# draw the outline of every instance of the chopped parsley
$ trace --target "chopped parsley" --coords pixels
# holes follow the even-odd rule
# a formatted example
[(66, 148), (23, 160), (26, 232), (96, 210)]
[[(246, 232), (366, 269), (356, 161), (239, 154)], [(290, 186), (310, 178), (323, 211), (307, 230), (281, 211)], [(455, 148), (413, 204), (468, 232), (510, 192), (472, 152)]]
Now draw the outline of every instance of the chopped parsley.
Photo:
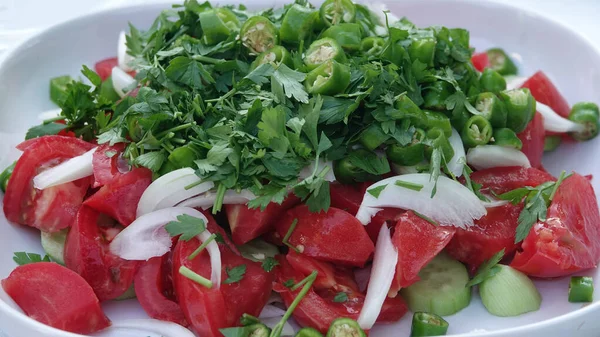
[(188, 241), (195, 237), (201, 233), (206, 229), (205, 224), (203, 219), (202, 219), (185, 214), (177, 216), (177, 221), (172, 221), (168, 223), (165, 227), (166, 231), (173, 237), (181, 235), (180, 238), (181, 240)]
[(399, 186), (408, 189), (413, 190), (418, 192), (422, 190), (424, 186), (422, 184), (418, 184), (405, 181), (401, 180), (397, 180), (395, 183), (396, 186)]
[(228, 278), (222, 283), (229, 284), (238, 282), (242, 280), (246, 272), (247, 266), (244, 264), (231, 268), (226, 268), (226, 272), (228, 276)]
[(14, 252), (13, 260), (19, 265), (24, 265), (33, 263), (44, 262), (51, 262), (50, 257), (46, 255), (42, 257), (40, 254), (23, 252)]
[(476, 275), (466, 284), (466, 287), (469, 287), (477, 285), (488, 279), (492, 277), (500, 271), (500, 267), (498, 267), (498, 263), (503, 259), (505, 252), (503, 248), (502, 250), (498, 252), (488, 260), (481, 264), (477, 271)]
[(348, 296), (346, 292), (338, 292), (334, 297), (333, 302), (340, 303), (342, 303), (348, 301)]
[(273, 271), (274, 268), (279, 265), (279, 262), (275, 259), (271, 257), (267, 257), (262, 263), (261, 265), (264, 271), (269, 272)]

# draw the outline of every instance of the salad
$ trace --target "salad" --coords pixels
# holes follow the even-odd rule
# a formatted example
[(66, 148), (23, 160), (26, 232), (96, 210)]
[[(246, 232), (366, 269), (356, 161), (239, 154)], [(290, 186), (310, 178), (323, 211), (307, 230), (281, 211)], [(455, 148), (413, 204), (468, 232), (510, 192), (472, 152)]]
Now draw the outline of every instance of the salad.
[(374, 324), (396, 322), (411, 311), (413, 336), (439, 336), (454, 331), (443, 318), (468, 307), (474, 290), (491, 316), (515, 316), (538, 310), (543, 299), (530, 278), (570, 277), (569, 302), (592, 302), (593, 280), (576, 274), (595, 267), (600, 259), (600, 215), (590, 176), (566, 171), (555, 177), (542, 168), (542, 155), (565, 142), (585, 141), (597, 137), (600, 120), (598, 105), (586, 101), (570, 106), (542, 70), (524, 79), (507, 53), (497, 48), (474, 53), (466, 29), (439, 27), (421, 28), (382, 9), (375, 10), (348, 0), (326, 0), (319, 8), (300, 0), (282, 7), (251, 13), (243, 5), (218, 7), (188, 0), (160, 14), (148, 31), (131, 26), (119, 36), (117, 57), (98, 62), (93, 70), (84, 65), (81, 80), (65, 76), (50, 79), (50, 98), (60, 108), (26, 133), (20, 158), (0, 175), (4, 212), (10, 222), (39, 229), (46, 256), (15, 251), (14, 261), (19, 265), (2, 283), (2, 287), (27, 315), (49, 326), (86, 335), (126, 323), (109, 320), (100, 307), (101, 302), (136, 298), (151, 319), (138, 324), (154, 326), (164, 336), (184, 336), (184, 331), (206, 337), (320, 337), (366, 336)]

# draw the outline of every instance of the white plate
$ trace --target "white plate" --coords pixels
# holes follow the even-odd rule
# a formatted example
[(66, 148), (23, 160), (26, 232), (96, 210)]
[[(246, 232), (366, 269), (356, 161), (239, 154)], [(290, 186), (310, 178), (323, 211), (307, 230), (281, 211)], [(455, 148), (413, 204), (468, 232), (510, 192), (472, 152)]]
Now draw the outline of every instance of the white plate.
[[(584, 100), (597, 102), (600, 91), (600, 52), (581, 36), (558, 23), (514, 7), (493, 3), (467, 1), (419, 0), (390, 1), (387, 6), (397, 15), (408, 17), (419, 25), (442, 25), (468, 28), (471, 32), (473, 45), (481, 49), (491, 46), (501, 46), (522, 60), (522, 73), (527, 75), (542, 68), (552, 79), (571, 103)], [(0, 67), (0, 133), (20, 133), (38, 122), (35, 117), (41, 112), (54, 107), (48, 98), (48, 82), (50, 78), (65, 74), (78, 76), (81, 64), (93, 65), (95, 61), (116, 55), (117, 34), (130, 22), (139, 27), (148, 27), (163, 6), (154, 5), (106, 11), (75, 19), (51, 28), (32, 38), (10, 54)], [(584, 308), (579, 304), (570, 304), (567, 300), (568, 278), (536, 282), (544, 298), (540, 311), (513, 318), (497, 318), (487, 313), (476, 296), (469, 307), (458, 314), (447, 318), (452, 336), (495, 336), (499, 337), (596, 336), (600, 325), (600, 303), (596, 302)], [(598, 147), (600, 139), (588, 143), (563, 145), (558, 151), (546, 156), (544, 163), (549, 170), (556, 174), (562, 170), (575, 170), (584, 174), (599, 174), (600, 156), (592, 155)], [(9, 224), (2, 214), (0, 218), (0, 277), (6, 277), (15, 266), (11, 258), (13, 251), (41, 251), (38, 233), (34, 230)], [(0, 300), (0, 327), (12, 337), (51, 336), (59, 337), (76, 336), (47, 327), (31, 320)], [(106, 313), (113, 319), (146, 317), (134, 300), (105, 304)], [(409, 336), (410, 314), (400, 322), (390, 325), (378, 325), (372, 330), (371, 337)], [(282, 2), (261, 0), (244, 3), (253, 8), (262, 8)], [(2, 134), (1, 146), (19, 141)], [(600, 289), (600, 274), (595, 270), (584, 274), (595, 275), (596, 285)], [(9, 159), (3, 151), (0, 160), (4, 165)], [(594, 179), (594, 187), (599, 190), (599, 179)]]

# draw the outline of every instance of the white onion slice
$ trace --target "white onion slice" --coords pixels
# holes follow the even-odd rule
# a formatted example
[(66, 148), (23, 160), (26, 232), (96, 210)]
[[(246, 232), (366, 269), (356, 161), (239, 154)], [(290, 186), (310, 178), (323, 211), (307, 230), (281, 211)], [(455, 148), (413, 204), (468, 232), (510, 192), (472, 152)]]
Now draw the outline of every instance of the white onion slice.
[(511, 201), (497, 199), (491, 196), (487, 195), (486, 196), (490, 201), (484, 202), (486, 201), (482, 201), (482, 204), (487, 208), (493, 208), (503, 206), (509, 203)]
[(520, 88), (524, 82), (526, 82), (528, 78), (527, 77), (513, 76), (506, 76), (505, 78), (507, 85), (507, 90), (511, 90), (513, 89)]
[(172, 207), (185, 200), (208, 191), (215, 186), (212, 182), (205, 182), (187, 190), (184, 188), (196, 182), (201, 178), (196, 176), (193, 169), (189, 168), (183, 168), (171, 172), (163, 176), (152, 182), (142, 195), (138, 204), (136, 213), (138, 217), (158, 209)]
[(54, 186), (70, 182), (93, 175), (92, 158), (96, 148), (93, 149), (79, 156), (70, 159), (46, 170), (40, 173), (34, 177), (33, 182), (35, 188), (41, 190)]
[(462, 176), (465, 163), (466, 163), (466, 157), (463, 143), (460, 134), (452, 127), (452, 134), (448, 139), (451, 146), (454, 152), (454, 156), (448, 161), (447, 166), (448, 169), (454, 176), (458, 177)]
[[(208, 223), (208, 219), (200, 212), (192, 208), (184, 207), (172, 207), (159, 210), (140, 216), (131, 224), (122, 231), (114, 238), (109, 247), (112, 253), (126, 260), (148, 260), (153, 257), (161, 256), (170, 251), (172, 244), (171, 236), (165, 229), (165, 225), (172, 221), (177, 221), (177, 216), (184, 214), (199, 218)], [(207, 246), (207, 250), (210, 256), (211, 264), (211, 280), (214, 286), (219, 288), (221, 283), (221, 260), (220, 251), (216, 242), (213, 239)], [(206, 230), (198, 235), (198, 239), (203, 243), (212, 235)]]
[[(333, 169), (333, 161), (325, 161), (321, 159), (319, 161), (317, 171), (316, 169), (317, 174), (326, 167), (330, 168), (323, 179), (329, 182), (333, 182), (336, 180)], [(305, 179), (312, 175), (315, 169), (315, 164), (313, 161), (311, 164), (303, 168), (300, 173), (299, 176), (300, 179)]]
[(132, 76), (118, 67), (114, 67), (111, 72), (113, 87), (115, 91), (121, 98), (125, 97), (130, 88), (136, 81)]
[(390, 289), (396, 270), (396, 266), (398, 262), (398, 253), (391, 239), (390, 231), (387, 226), (382, 226), (379, 233), (376, 245), (370, 279), (363, 307), (357, 320), (361, 328), (365, 330), (371, 329), (375, 323)]
[[(283, 330), (282, 328), (281, 336), (295, 336), (295, 335), (299, 329), (294, 328), (289, 322), (284, 323)], [(272, 329), (280, 322), (282, 317), (275, 317), (271, 318), (261, 319), (261, 322), (267, 326), (268, 327)]]
[[(365, 194), (361, 205), (356, 215), (357, 219), (365, 225), (369, 223), (372, 216), (385, 207), (413, 210), (431, 218), (443, 225), (451, 225), (463, 228), (473, 225), (473, 220), (478, 219), (486, 214), (486, 210), (473, 192), (458, 182), (444, 176), (439, 176), (435, 195), (431, 197), (434, 181), (431, 182), (429, 173), (416, 173), (391, 177), (380, 181), (370, 186)], [(398, 180), (423, 186), (424, 187), (419, 191), (395, 185)], [(386, 186), (381, 192), (377, 198), (367, 191), (380, 186)]]
[(273, 305), (267, 304), (262, 310), (258, 318), (265, 319), (277, 317), (282, 318), (286, 311), (278, 307)]
[(572, 121), (561, 116), (557, 113), (551, 108), (543, 103), (537, 102), (536, 105), (536, 109), (543, 117), (544, 125), (544, 129), (547, 131), (562, 133), (571, 132), (585, 132), (586, 127), (582, 124), (576, 123)]
[(194, 333), (178, 324), (170, 322), (153, 319), (130, 319), (132, 320), (113, 321), (109, 328), (103, 331), (112, 335), (113, 330), (119, 330), (121, 329), (129, 331), (133, 330), (135, 331), (139, 331), (139, 335), (145, 336), (149, 333), (156, 334), (165, 337), (195, 337)]
[(406, 174), (419, 173), (419, 171), (416, 166), (404, 166), (392, 163), (391, 164), (391, 170), (396, 174), (401, 175)]
[[(207, 209), (213, 206), (216, 199), (216, 192), (212, 191), (209, 191), (199, 195), (183, 201), (176, 206), (178, 206), (195, 208), (200, 207), (203, 209)], [(248, 190), (243, 190), (239, 193), (233, 190), (229, 190), (225, 192), (223, 203), (225, 205), (232, 204), (246, 204), (250, 200), (257, 198), (253, 193)]]
[(118, 64), (119, 68), (126, 72), (129, 72), (133, 70), (129, 65), (134, 58), (127, 53), (126, 38), (126, 33), (122, 30), (119, 35), (118, 42), (117, 54)]
[(527, 168), (532, 167), (526, 155), (522, 152), (516, 149), (495, 145), (480, 145), (468, 150), (467, 156), (467, 163), (475, 169), (479, 170), (496, 167), (500, 167), (521, 166)]

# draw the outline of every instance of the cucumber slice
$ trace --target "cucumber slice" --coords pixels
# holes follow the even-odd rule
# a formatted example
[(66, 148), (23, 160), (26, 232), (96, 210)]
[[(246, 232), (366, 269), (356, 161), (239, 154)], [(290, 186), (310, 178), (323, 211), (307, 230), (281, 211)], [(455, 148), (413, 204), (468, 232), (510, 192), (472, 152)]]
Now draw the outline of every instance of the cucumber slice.
[(136, 296), (134, 284), (132, 284), (128, 290), (120, 296), (114, 299), (117, 301), (121, 301), (136, 298)]
[(67, 84), (73, 82), (73, 80), (70, 76), (66, 75), (65, 76), (55, 77), (50, 80), (50, 97), (51, 101), (60, 106), (66, 97), (67, 95), (66, 90), (67, 92)]
[(41, 243), (44, 250), (49, 256), (52, 260), (62, 265), (65, 265), (64, 258), (64, 249), (66, 238), (68, 233), (68, 229), (66, 229), (55, 233), (51, 233), (41, 232)]
[(401, 290), (401, 294), (406, 301), (412, 312), (426, 312), (442, 316), (452, 315), (456, 313), (469, 305), (471, 298), (471, 288), (465, 286), (469, 281), (469, 275), (465, 266), (461, 263), (449, 257), (448, 255), (441, 253), (419, 272), (419, 277), (422, 279), (407, 288)]
[(114, 103), (120, 100), (120, 96), (118, 94), (115, 90), (113, 86), (112, 80), (112, 76), (109, 76), (108, 78), (101, 83), (100, 88), (99, 95), (104, 98)]
[(498, 273), (482, 282), (479, 286), (479, 291), (483, 304), (490, 313), (496, 316), (505, 317), (517, 316), (532, 311), (537, 311), (540, 307), (542, 299), (540, 294), (532, 281), (526, 275), (515, 269), (509, 266), (503, 265), (497, 265), (501, 268)]

